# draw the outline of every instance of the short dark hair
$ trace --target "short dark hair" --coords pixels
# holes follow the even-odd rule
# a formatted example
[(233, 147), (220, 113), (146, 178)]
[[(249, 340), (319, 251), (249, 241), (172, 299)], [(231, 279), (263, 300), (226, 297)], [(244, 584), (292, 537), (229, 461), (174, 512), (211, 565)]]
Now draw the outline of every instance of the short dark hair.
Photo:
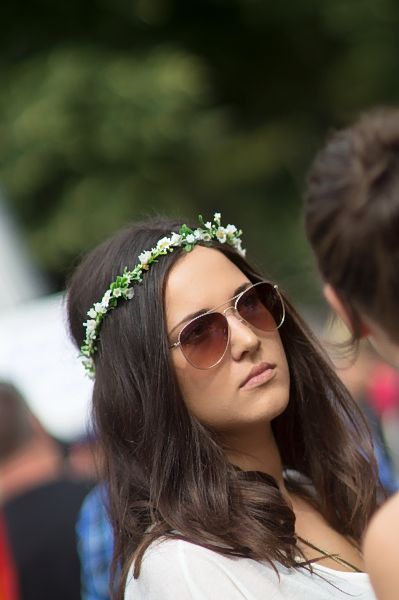
[(15, 386), (7, 382), (0, 382), (0, 463), (4, 462), (15, 452), (26, 444), (31, 438), (33, 433), (31, 413), (22, 395)]
[(395, 342), (399, 342), (398, 306), (399, 302), (399, 110), (389, 109), (377, 109), (363, 115), (353, 126), (333, 133), (315, 158), (308, 174), (305, 195), (305, 224), (307, 235), (315, 253), (322, 276), (335, 290), (349, 311), (354, 329), (355, 338), (360, 336), (360, 313), (367, 315), (382, 327)]
[[(294, 515), (273, 478), (263, 473), (245, 473), (229, 463), (217, 433), (204, 426), (187, 411), (171, 363), (164, 312), (164, 291), (167, 274), (182, 254), (181, 248), (159, 259), (144, 276), (142, 284), (136, 286), (134, 299), (122, 303), (106, 317), (102, 325), (95, 362), (96, 370), (93, 397), (93, 418), (105, 459), (105, 471), (110, 497), (110, 510), (115, 533), (115, 560), (122, 564), (123, 574), (117, 598), (122, 598), (127, 571), (135, 554), (135, 576), (139, 573), (141, 558), (148, 545), (159, 536), (179, 537), (228, 555), (280, 562), (297, 569)], [(368, 432), (359, 410), (305, 324), (285, 296), (286, 319), (279, 331), (289, 364), (291, 385), (289, 406), (272, 424), (284, 466), (310, 478), (317, 493), (319, 510), (336, 530), (359, 542), (365, 527), (375, 507), (377, 486), (376, 468)], [(164, 219), (153, 219), (126, 228), (88, 254), (72, 276), (68, 288), (68, 308), (71, 331), (78, 347), (83, 342), (86, 312), (104, 293), (116, 276), (137, 263), (138, 255), (144, 250), (154, 247), (159, 239), (179, 229), (181, 223)], [(263, 279), (232, 247), (215, 242), (208, 244), (225, 255), (253, 282)]]

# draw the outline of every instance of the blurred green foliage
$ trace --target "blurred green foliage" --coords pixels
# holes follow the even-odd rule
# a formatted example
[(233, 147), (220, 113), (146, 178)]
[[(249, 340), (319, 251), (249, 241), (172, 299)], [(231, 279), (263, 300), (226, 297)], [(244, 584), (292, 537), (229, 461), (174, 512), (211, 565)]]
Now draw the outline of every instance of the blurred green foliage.
[(34, 0), (28, 3), (13, 2), (4, 6), (0, 44), (0, 184), (24, 227), (33, 254), (58, 287), (77, 256), (126, 221), (158, 212), (194, 217), (198, 212), (211, 216), (216, 209), (224, 213), (224, 219), (243, 228), (246, 245), (259, 264), (303, 301), (315, 301), (317, 286), (312, 278), (313, 262), (305, 241), (301, 219), (301, 197), (307, 165), (331, 126), (342, 126), (364, 109), (377, 104), (393, 104), (399, 102), (398, 49), (399, 4), (394, 0), (303, 0), (274, 3), (257, 0), (91, 0), (61, 0), (57, 3)]

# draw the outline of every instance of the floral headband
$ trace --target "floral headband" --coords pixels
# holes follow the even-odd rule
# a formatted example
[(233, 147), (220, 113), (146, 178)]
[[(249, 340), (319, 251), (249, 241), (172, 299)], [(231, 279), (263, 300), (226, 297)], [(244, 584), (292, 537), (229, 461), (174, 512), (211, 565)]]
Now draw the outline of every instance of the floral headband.
[(144, 274), (159, 257), (173, 251), (176, 248), (182, 247), (186, 252), (190, 252), (197, 243), (215, 240), (223, 244), (226, 243), (234, 247), (241, 256), (245, 257), (245, 251), (242, 247), (240, 238), (242, 231), (237, 229), (234, 225), (221, 226), (221, 213), (215, 213), (213, 221), (204, 223), (202, 216), (198, 216), (201, 227), (193, 230), (184, 224), (180, 227), (179, 233), (171, 232), (170, 237), (164, 237), (157, 242), (156, 247), (142, 252), (139, 256), (139, 263), (130, 271), (125, 267), (123, 274), (117, 277), (115, 281), (111, 283), (100, 302), (95, 303), (87, 313), (89, 319), (83, 323), (86, 332), (84, 342), (80, 349), (80, 354), (85, 371), (92, 379), (95, 374), (95, 369), (93, 357), (97, 349), (97, 342), (102, 321), (108, 313), (116, 307), (120, 299), (129, 300), (134, 296), (134, 285), (141, 282)]

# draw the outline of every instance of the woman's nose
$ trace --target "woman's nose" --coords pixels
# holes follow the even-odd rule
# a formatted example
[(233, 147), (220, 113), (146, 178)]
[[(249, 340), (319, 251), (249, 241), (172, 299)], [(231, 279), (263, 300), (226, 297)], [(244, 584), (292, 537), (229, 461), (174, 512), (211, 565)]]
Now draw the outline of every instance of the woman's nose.
[(230, 307), (229, 311), (226, 311), (225, 315), (228, 320), (230, 329), (230, 337), (231, 355), (234, 360), (240, 360), (244, 353), (248, 352), (251, 353), (257, 350), (260, 344), (260, 340), (249, 324), (242, 318), (234, 307)]

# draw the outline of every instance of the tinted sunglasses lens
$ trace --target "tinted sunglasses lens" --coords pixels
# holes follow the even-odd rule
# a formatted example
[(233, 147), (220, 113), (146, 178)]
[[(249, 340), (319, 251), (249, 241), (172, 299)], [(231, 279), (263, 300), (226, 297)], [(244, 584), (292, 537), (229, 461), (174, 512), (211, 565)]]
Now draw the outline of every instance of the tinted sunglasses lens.
[(211, 313), (201, 316), (187, 324), (180, 333), (180, 342), (182, 351), (186, 359), (195, 367), (201, 369), (207, 369), (215, 365), (223, 356), (227, 348), (229, 335), (227, 319), (220, 313)]
[(271, 284), (266, 282), (262, 282), (250, 288), (242, 294), (237, 304), (237, 310), (241, 317), (251, 325), (263, 331), (272, 331), (278, 329), (284, 320), (284, 306), (280, 295), (276, 288)]

